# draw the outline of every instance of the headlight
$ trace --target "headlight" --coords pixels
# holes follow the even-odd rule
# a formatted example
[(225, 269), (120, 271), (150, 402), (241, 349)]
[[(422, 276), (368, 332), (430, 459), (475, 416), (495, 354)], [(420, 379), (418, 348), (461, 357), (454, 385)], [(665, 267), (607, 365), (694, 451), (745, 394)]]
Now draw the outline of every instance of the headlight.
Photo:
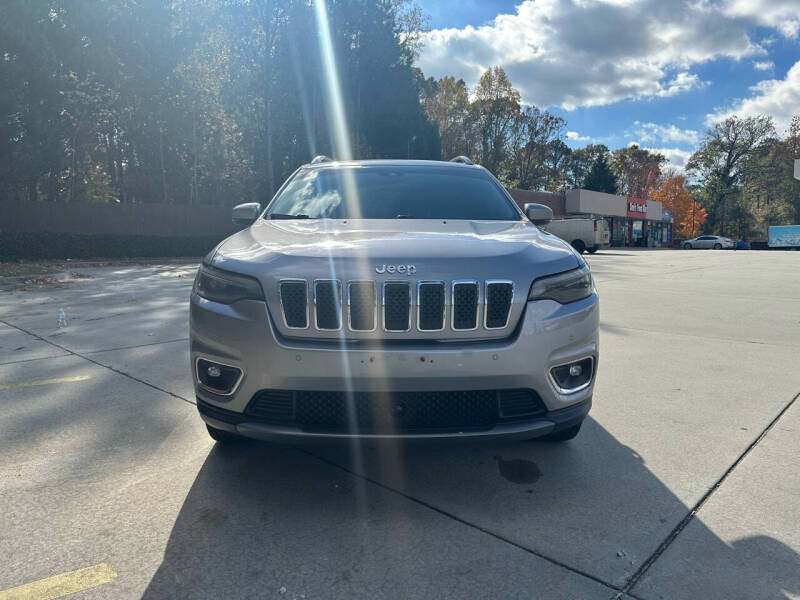
[(551, 299), (563, 304), (569, 303), (586, 298), (593, 293), (593, 284), (589, 268), (584, 265), (575, 269), (555, 275), (539, 278), (533, 282), (529, 295), (529, 300)]
[(264, 301), (264, 295), (260, 284), (256, 279), (246, 276), (236, 274), (205, 265), (201, 265), (194, 283), (194, 292), (201, 297), (211, 301), (226, 304), (231, 304), (239, 300), (248, 299)]

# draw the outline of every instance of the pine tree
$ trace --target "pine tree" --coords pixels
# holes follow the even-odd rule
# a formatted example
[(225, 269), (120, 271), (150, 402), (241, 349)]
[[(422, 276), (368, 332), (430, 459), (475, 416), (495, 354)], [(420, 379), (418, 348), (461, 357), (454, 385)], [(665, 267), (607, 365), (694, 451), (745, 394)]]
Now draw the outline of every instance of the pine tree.
[(605, 154), (601, 154), (594, 162), (582, 185), (584, 189), (612, 194), (616, 192), (616, 181)]

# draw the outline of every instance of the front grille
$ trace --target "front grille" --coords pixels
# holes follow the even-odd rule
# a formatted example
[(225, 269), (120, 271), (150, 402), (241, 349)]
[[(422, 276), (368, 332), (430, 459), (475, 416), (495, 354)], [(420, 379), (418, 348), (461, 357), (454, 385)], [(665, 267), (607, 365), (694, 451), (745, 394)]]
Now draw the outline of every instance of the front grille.
[(385, 282), (383, 292), (384, 330), (389, 331), (403, 332), (410, 330), (410, 313), (411, 305), (410, 286), (408, 282)]
[(420, 282), (418, 286), (418, 329), (421, 331), (439, 331), (444, 328), (445, 308), (445, 293), (444, 282)]
[(513, 285), (511, 282), (491, 281), (486, 283), (486, 302), (485, 325), (486, 329), (494, 329), (503, 328), (507, 325), (513, 296)]
[(307, 297), (306, 282), (303, 280), (285, 280), (280, 283), (280, 290), (281, 302), (285, 320), (287, 327), (304, 329), (308, 326), (307, 315)]
[(478, 316), (478, 283), (474, 282), (455, 282), (453, 286), (452, 327), (455, 330), (471, 330), (477, 328)]
[(335, 280), (317, 280), (315, 283), (315, 301), (316, 323), (318, 329), (325, 330), (337, 330), (341, 329), (341, 289), (339, 281)]
[(375, 329), (376, 311), (376, 299), (375, 286), (374, 282), (368, 281), (349, 282), (348, 296), (349, 318), (349, 326), (351, 330), (358, 331), (371, 331)]
[(540, 416), (546, 413), (546, 408), (535, 391), (527, 389), (501, 390), (438, 391), (430, 392), (356, 392), (263, 390), (255, 394), (245, 411), (248, 416), (258, 421), (270, 424), (293, 424), (305, 431), (327, 433), (359, 432), (364, 433), (384, 433), (439, 432), (489, 429), (502, 420), (515, 420)]
[[(396, 280), (391, 281), (316, 279), (312, 282), (301, 279), (281, 279), (278, 284), (278, 296), (284, 324), (289, 329), (305, 329), (333, 332), (346, 328), (349, 332), (372, 332), (381, 327), (383, 331), (396, 334), (408, 332), (414, 329), (420, 332), (440, 332), (446, 329), (455, 332), (470, 332), (481, 328), (487, 330), (501, 330), (510, 327), (514, 304), (514, 284), (510, 281), (491, 280), (480, 282), (475, 280), (433, 281)], [(309, 310), (309, 295), (312, 299), (313, 311)]]

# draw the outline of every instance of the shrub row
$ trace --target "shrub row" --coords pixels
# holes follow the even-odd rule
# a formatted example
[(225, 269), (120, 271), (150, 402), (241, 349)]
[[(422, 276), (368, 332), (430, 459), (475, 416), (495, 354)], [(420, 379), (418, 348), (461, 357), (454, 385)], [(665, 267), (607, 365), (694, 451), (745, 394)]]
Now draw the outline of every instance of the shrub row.
[(129, 235), (94, 235), (45, 232), (0, 232), (0, 261), (26, 260), (67, 259), (185, 257), (200, 257), (206, 255), (221, 239), (217, 236), (183, 237)]

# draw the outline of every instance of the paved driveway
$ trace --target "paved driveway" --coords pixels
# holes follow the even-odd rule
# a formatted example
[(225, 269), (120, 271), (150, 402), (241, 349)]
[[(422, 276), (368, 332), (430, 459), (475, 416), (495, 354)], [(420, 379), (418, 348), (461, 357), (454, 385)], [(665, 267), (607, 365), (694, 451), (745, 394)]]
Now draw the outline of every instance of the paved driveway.
[[(800, 254), (773, 252), (613, 251), (589, 257), (601, 294), (601, 361), (593, 411), (578, 439), (561, 446), (536, 442), (446, 447), (281, 447), (252, 442), (231, 450), (215, 447), (196, 414), (188, 367), (187, 299), (195, 270), (193, 266), (78, 268), (72, 276), (0, 295), (0, 590), (24, 586), (19, 593), (81, 590), (74, 598), (386, 598), (409, 597), (444, 598), (800, 598), (800, 357)], [(59, 328), (59, 310), (64, 309), (68, 326)]]

